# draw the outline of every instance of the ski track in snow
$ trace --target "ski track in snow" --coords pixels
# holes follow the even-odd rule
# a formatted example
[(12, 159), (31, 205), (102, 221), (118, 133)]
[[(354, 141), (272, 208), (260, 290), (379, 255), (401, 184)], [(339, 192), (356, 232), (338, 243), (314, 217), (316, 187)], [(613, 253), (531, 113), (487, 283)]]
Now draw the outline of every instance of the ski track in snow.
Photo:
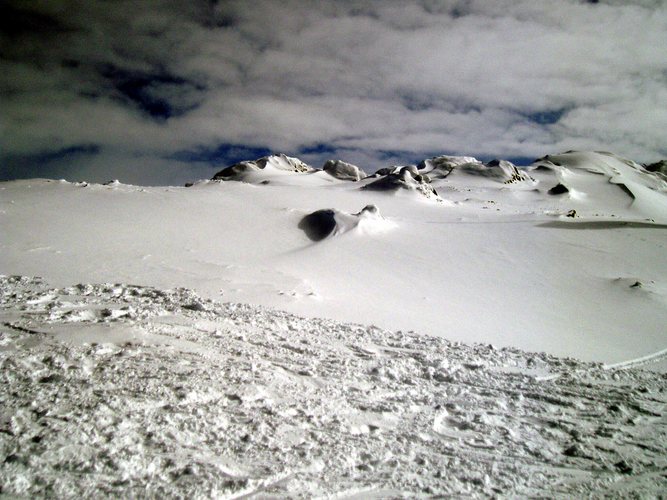
[(76, 497), (373, 498), (450, 496), (635, 497), (657, 496), (667, 491), (667, 377), (625, 365), (614, 367), (481, 344), (468, 345), (430, 336), (302, 317), (253, 306), (213, 302), (183, 288), (167, 290), (119, 284), (81, 285), (53, 290), (39, 278), (1, 277), (0, 321), (0, 494), (33, 497)]

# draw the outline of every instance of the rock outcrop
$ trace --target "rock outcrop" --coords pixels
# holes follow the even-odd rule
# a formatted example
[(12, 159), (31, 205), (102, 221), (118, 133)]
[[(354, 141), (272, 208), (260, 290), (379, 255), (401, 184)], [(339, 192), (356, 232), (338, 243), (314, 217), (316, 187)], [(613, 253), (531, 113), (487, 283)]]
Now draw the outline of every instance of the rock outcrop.
[(333, 177), (341, 180), (358, 181), (368, 176), (365, 172), (355, 165), (339, 160), (327, 160), (323, 166), (322, 170)]
[(313, 168), (297, 158), (291, 157), (284, 154), (278, 154), (263, 157), (253, 161), (243, 161), (230, 166), (216, 173), (211, 180), (241, 180), (249, 173), (267, 169), (273, 169), (283, 171), (299, 173), (312, 172)]

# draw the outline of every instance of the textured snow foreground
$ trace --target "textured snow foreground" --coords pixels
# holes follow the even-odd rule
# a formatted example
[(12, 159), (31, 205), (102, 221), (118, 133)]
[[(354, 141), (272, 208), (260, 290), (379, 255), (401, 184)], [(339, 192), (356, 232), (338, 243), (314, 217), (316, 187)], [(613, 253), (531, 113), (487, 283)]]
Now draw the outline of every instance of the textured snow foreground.
[(297, 316), (246, 305), (221, 304), (186, 289), (165, 290), (121, 284), (81, 285), (56, 289), (37, 278), (1, 277), (0, 378), (0, 493), (5, 495), (71, 497), (86, 496), (217, 497), (240, 498), (302, 497), (373, 498), (445, 495), (656, 496), (667, 491), (667, 381), (664, 375), (627, 366), (607, 366), (480, 344), (462, 344), (435, 337)]

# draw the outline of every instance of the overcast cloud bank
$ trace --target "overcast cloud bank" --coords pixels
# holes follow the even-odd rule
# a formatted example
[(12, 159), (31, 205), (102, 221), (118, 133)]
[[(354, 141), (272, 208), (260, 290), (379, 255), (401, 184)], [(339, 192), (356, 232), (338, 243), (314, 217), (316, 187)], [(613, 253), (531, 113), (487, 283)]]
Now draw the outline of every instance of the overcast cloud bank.
[(323, 5), (315, 1), (216, 2), (118, 1), (112, 3), (65, 1), (44, 2), (5, 1), (0, 9), (2, 36), (0, 44), (0, 86), (2, 114), (0, 118), (0, 178), (59, 177), (99, 180), (115, 177), (131, 183), (166, 184), (208, 176), (222, 165), (280, 150), (318, 165), (336, 156), (370, 170), (391, 163), (414, 162), (437, 153), (526, 159), (570, 149), (609, 150), (645, 163), (667, 157), (664, 133), (667, 127), (667, 51), (663, 50), (667, 23), (667, 6), (661, 1), (440, 1), (401, 2), (344, 1)]

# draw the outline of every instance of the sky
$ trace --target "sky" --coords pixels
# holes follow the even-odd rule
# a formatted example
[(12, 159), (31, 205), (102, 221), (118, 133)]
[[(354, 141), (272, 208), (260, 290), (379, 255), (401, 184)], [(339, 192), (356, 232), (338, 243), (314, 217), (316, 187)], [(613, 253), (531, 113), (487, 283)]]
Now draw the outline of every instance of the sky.
[(667, 157), (667, 2), (660, 0), (423, 0), (419, 1), (221, 0), (4, 0), (0, 5), (0, 180), (41, 177), (100, 182), (114, 178), (132, 184), (167, 185), (211, 177), (216, 171), (238, 161), (281, 152), (320, 167), (326, 159), (343, 159), (372, 172), (385, 165), (413, 163), (438, 154), (468, 155), (482, 159), (503, 158), (527, 165), (536, 157), (568, 150), (607, 150), (645, 164)]

